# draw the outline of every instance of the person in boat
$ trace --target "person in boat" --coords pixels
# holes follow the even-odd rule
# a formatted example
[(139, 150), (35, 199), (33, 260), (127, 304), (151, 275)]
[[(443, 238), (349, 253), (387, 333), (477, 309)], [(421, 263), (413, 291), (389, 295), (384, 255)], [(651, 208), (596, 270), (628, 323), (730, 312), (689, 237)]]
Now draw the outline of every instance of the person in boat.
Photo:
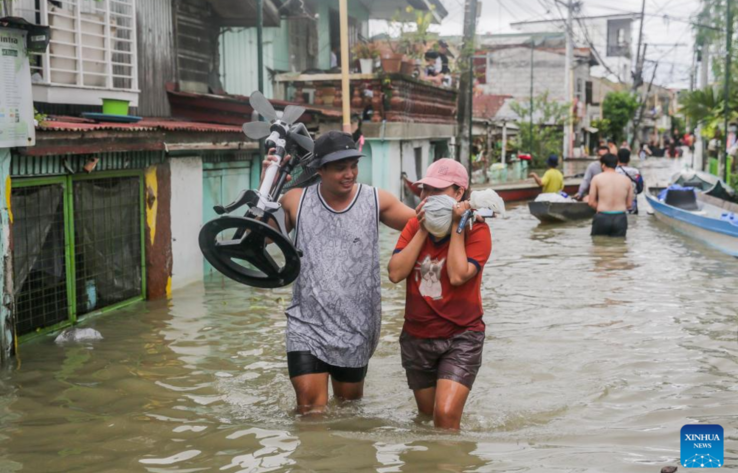
[[(286, 334), (287, 365), (290, 379), (295, 391), (299, 414), (323, 413), (329, 398), (328, 382), (331, 381), (334, 396), (345, 401), (362, 398), (369, 361), (378, 344), (381, 322), (381, 281), (379, 259), (379, 222), (400, 231), (417, 213), (388, 192), (357, 183), (358, 161), (362, 156), (350, 134), (331, 130), (316, 139), (312, 165), (320, 176), (320, 182), (302, 189), (297, 187), (285, 193), (280, 200), (286, 216), (287, 231), (295, 230), (294, 244), (303, 253), (300, 273), (294, 284), (292, 302), (286, 310), (287, 323)], [(270, 154), (264, 162), (264, 169), (277, 158)]]
[(630, 180), (616, 171), (618, 159), (615, 155), (608, 153), (600, 159), (602, 172), (592, 179), (588, 204), (597, 211), (593, 219), (591, 236), (599, 236), (626, 237), (628, 225), (627, 218), (627, 212), (632, 206), (634, 198), (634, 191)]
[(631, 157), (631, 152), (627, 149), (621, 148), (618, 152), (618, 161), (617, 172), (625, 176), (631, 181), (634, 192), (634, 198), (632, 206), (629, 210), (629, 213), (634, 214), (638, 214), (637, 199), (637, 195), (643, 192), (644, 186), (644, 180), (639, 170), (629, 165)]
[[(400, 338), (401, 357), (409, 388), (413, 391), (419, 413), (433, 417), (435, 427), (458, 430), (466, 401), (481, 365), (485, 330), (481, 293), (482, 272), (491, 252), (491, 234), (487, 223), (477, 223), (458, 234), (456, 229), (469, 204), (464, 200), (469, 183), (467, 170), (460, 163), (450, 159), (442, 159), (430, 165), (424, 179), (420, 180), (423, 199), (434, 199), (449, 207), (442, 209), (452, 213), (452, 223), (437, 229), (431, 214), (420, 213), (418, 218), (411, 218), (402, 232), (388, 266), (389, 278), (394, 284), (406, 280), (405, 320)], [(426, 204), (430, 208), (435, 202)]]
[(605, 145), (600, 145), (597, 150), (597, 161), (591, 163), (586, 170), (583, 179), (577, 192), (574, 197), (577, 200), (583, 200), (588, 193), (590, 188), (591, 180), (601, 172), (601, 164), (599, 160), (601, 157), (609, 153), (609, 148)]
[(547, 171), (544, 173), (543, 177), (539, 177), (537, 173), (531, 172), (528, 176), (533, 178), (538, 186), (542, 186), (542, 193), (557, 193), (563, 191), (564, 187), (564, 175), (557, 169), (558, 163), (558, 155), (553, 154), (548, 157), (546, 162), (548, 167)]
[(639, 153), (639, 159), (644, 162), (647, 158), (653, 154), (648, 144), (646, 143), (641, 143)]

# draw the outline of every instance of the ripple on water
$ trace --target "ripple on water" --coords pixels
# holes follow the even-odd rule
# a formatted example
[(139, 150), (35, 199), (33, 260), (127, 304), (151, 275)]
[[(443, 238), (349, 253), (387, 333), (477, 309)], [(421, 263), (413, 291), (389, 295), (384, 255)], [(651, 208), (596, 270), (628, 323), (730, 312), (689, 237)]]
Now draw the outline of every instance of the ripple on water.
[[(321, 471), (571, 471), (654, 472), (658, 466), (677, 463), (679, 428), (689, 422), (721, 423), (727, 430), (737, 428), (738, 399), (736, 333), (738, 318), (735, 290), (738, 274), (735, 260), (686, 239), (645, 214), (631, 218), (627, 241), (590, 239), (588, 222), (554, 226), (540, 226), (523, 205), (511, 205), (508, 219), (491, 222), (494, 252), (484, 271), (483, 298), (487, 328), (483, 365), (469, 398), (460, 434), (436, 431), (429, 419), (419, 417), (400, 362), (398, 341), (404, 314), (404, 287), (390, 284), (383, 274), (383, 320), (381, 340), (369, 368), (364, 400), (348, 403), (330, 402), (326, 415), (317, 419), (296, 416), (284, 349), (284, 310), (290, 299), (290, 287), (273, 291), (248, 288), (218, 278), (176, 292), (172, 300), (146, 302), (88, 322), (105, 337), (91, 349), (79, 345), (56, 346), (51, 338), (21, 346), (22, 364), (0, 373), (0, 471), (95, 472), (102, 463), (115, 471)], [(381, 237), (382, 267), (390, 254), (398, 234), (384, 229)], [(657, 160), (653, 172), (671, 172)], [(738, 457), (736, 449), (727, 445), (729, 456)]]

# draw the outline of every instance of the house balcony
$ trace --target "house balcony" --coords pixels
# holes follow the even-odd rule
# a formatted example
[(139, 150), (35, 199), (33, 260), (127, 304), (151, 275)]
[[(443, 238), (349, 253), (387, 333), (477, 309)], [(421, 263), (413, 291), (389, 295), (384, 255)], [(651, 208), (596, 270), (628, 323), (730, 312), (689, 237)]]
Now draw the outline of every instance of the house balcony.
[(30, 53), (30, 58), (34, 101), (83, 105), (100, 105), (103, 97), (130, 101), (132, 106), (136, 106), (138, 97), (135, 0), (57, 0), (52, 2), (28, 0), (17, 0), (13, 2), (13, 13), (32, 23), (50, 27), (50, 40), (48, 49), (42, 53)]
[[(350, 74), (351, 106), (352, 114), (362, 114), (367, 111), (371, 111), (371, 122), (425, 123), (432, 124), (454, 124), (456, 120), (457, 90), (442, 87), (401, 74)], [(275, 77), (275, 98), (327, 110), (340, 111), (342, 106), (341, 74), (289, 74), (280, 74)]]

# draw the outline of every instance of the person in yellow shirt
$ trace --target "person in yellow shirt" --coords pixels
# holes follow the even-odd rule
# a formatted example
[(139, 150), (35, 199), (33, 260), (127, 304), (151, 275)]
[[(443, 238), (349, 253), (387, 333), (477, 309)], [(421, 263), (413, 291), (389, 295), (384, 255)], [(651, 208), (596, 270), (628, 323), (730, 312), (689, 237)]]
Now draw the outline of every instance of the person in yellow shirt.
[(531, 177), (536, 181), (537, 185), (542, 186), (542, 193), (557, 193), (563, 191), (564, 187), (564, 175), (557, 169), (558, 163), (558, 156), (554, 155), (550, 155), (547, 160), (548, 169), (544, 174), (542, 178), (538, 176), (535, 172), (530, 173), (529, 177)]

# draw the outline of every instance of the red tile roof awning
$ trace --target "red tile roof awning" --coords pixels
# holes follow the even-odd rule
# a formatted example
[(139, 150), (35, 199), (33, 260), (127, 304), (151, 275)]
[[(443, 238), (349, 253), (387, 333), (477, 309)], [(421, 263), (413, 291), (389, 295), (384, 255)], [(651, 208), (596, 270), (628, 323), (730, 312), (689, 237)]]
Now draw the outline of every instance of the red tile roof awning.
[[(169, 83), (166, 88), (173, 116), (200, 122), (216, 123), (242, 126), (246, 122), (250, 121), (254, 111), (249, 102), (249, 97), (238, 95), (224, 95), (206, 94), (178, 91), (176, 84)], [(306, 113), (298, 121), (309, 123), (313, 121), (315, 116), (319, 115), (330, 120), (339, 121), (342, 116), (342, 110), (305, 104), (298, 104), (306, 109)], [(269, 99), (276, 110), (283, 110), (288, 105), (298, 105), (292, 102), (281, 100)]]
[(37, 128), (42, 131), (143, 131), (175, 131), (211, 133), (242, 133), (241, 126), (186, 121), (162, 118), (145, 118), (136, 123), (97, 122), (90, 120), (73, 117), (66, 117), (62, 116), (56, 117), (52, 116), (47, 120), (42, 122)]
[(499, 95), (485, 94), (483, 95), (475, 96), (473, 99), (473, 116), (477, 118), (492, 119), (495, 117), (504, 104), (506, 100), (512, 98), (512, 96), (506, 95)]

